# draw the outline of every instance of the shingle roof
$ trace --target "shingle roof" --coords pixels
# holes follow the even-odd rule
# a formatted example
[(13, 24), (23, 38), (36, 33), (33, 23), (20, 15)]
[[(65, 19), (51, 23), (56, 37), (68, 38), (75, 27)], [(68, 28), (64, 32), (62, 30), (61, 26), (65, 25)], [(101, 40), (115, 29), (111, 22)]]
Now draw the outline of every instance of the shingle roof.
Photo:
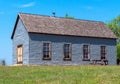
[(24, 25), (28, 32), (37, 33), (53, 34), (61, 35), (65, 35), (80, 36), (93, 37), (108, 38), (116, 38), (116, 37), (112, 31), (102, 22), (98, 22), (92, 21), (82, 20), (70, 19), (60, 18), (54, 17), (44, 16), (29, 14), (24, 14), (20, 13), (18, 16), (22, 21)]

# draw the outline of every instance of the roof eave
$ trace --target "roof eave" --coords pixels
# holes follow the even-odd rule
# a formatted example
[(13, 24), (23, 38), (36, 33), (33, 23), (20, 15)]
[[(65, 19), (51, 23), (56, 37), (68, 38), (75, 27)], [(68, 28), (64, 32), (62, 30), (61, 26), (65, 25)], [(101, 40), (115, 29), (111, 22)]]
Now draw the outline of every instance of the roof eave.
[(14, 27), (11, 37), (12, 40), (16, 29), (16, 27), (19, 19), (19, 15), (17, 15), (17, 17)]
[(47, 33), (33, 32), (29, 32), (27, 33), (39, 34), (41, 34), (52, 35), (56, 35), (60, 36), (58, 35), (63, 36), (69, 36), (78, 37), (82, 37), (95, 38), (108, 39), (117, 39), (117, 37), (116, 36), (112, 38), (113, 37), (100, 37), (88, 36), (84, 36), (72, 35), (61, 34), (57, 34)]

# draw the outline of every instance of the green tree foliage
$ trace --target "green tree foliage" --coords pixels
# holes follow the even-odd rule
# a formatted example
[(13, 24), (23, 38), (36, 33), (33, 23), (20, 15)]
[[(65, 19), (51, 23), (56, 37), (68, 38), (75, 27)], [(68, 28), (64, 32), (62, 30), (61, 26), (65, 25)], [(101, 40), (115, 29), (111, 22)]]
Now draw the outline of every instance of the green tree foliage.
[(117, 59), (119, 59), (120, 61), (120, 44), (117, 44)]
[(108, 26), (114, 33), (117, 37), (118, 38), (117, 41), (117, 59), (119, 59), (120, 61), (120, 15), (117, 16), (117, 17), (109, 22), (108, 22), (107, 26), (108, 24)]
[(65, 18), (71, 19), (75, 19), (74, 18), (73, 16), (69, 16), (68, 13), (66, 13)]
[(118, 16), (114, 19), (111, 21), (107, 23), (109, 24), (107, 24), (109, 28), (113, 31), (118, 38), (118, 42), (120, 43), (120, 15)]

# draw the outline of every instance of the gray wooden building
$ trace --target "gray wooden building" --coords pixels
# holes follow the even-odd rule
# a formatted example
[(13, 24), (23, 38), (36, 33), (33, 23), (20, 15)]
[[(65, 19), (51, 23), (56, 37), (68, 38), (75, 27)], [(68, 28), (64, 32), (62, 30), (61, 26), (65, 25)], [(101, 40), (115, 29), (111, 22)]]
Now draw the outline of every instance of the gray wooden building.
[(19, 13), (17, 17), (15, 25), (12, 34), (11, 38), (13, 43), (13, 64), (34, 65), (40, 64), (47, 65), (85, 65), (90, 64), (90, 60), (107, 60), (109, 65), (115, 65), (116, 63), (116, 37), (112, 31), (102, 22), (92, 21), (87, 20), (69, 19), (62, 18), (56, 17), (44, 16), (31, 14), (27, 14)]

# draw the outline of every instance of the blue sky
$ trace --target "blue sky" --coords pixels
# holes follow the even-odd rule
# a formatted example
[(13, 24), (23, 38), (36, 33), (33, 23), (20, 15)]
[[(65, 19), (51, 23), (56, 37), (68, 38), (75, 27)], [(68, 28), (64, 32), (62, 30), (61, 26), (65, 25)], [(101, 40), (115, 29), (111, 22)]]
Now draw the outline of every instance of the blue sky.
[(16, 19), (18, 12), (28, 13), (44, 15), (48, 15), (51, 16), (53, 11), (57, 12), (56, 13), (56, 16), (60, 17), (64, 17), (67, 12), (70, 16), (73, 16), (78, 19), (92, 20), (99, 21), (107, 22), (114, 18), (120, 14), (120, 0), (0, 0), (0, 35), (1, 40), (0, 41), (0, 60), (5, 59), (8, 65), (11, 65), (12, 63), (12, 40), (10, 39), (13, 29)]

